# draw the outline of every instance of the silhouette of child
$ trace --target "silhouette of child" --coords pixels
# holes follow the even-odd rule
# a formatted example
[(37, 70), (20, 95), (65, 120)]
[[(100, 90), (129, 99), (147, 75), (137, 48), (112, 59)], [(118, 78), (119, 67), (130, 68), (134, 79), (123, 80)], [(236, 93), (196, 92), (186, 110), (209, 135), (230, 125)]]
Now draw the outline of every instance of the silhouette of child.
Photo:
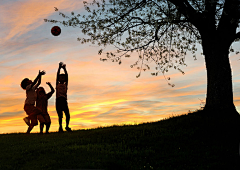
[[(63, 132), (62, 124), (63, 112), (65, 113), (66, 119), (66, 127), (65, 129), (69, 132), (73, 131), (69, 128), (70, 116), (67, 100), (68, 81), (68, 74), (66, 69), (66, 65), (61, 62), (59, 64), (58, 72), (57, 70), (56, 87), (56, 108), (59, 119), (59, 132)], [(65, 74), (60, 74), (60, 70), (61, 68), (63, 69)]]
[(41, 135), (43, 133), (44, 123), (46, 126), (46, 134), (50, 133), (49, 132), (49, 129), (51, 124), (51, 120), (47, 110), (48, 104), (48, 100), (52, 95), (55, 91), (50, 82), (46, 82), (46, 84), (48, 84), (51, 90), (47, 95), (43, 87), (39, 87), (37, 90), (37, 92), (36, 107), (39, 108), (42, 112), (42, 114), (39, 114), (37, 117), (40, 123), (40, 131)]
[(26, 113), (28, 116), (23, 119), (28, 126), (29, 126), (27, 132), (25, 133), (30, 133), (34, 126), (38, 125), (37, 116), (38, 115), (42, 113), (42, 111), (36, 107), (35, 108), (35, 104), (37, 96), (36, 91), (37, 87), (41, 84), (41, 78), (45, 73), (45, 71), (40, 71), (40, 69), (38, 75), (33, 82), (27, 78), (23, 79), (21, 83), (21, 87), (25, 90), (26, 90), (26, 98), (24, 106), (24, 109)]

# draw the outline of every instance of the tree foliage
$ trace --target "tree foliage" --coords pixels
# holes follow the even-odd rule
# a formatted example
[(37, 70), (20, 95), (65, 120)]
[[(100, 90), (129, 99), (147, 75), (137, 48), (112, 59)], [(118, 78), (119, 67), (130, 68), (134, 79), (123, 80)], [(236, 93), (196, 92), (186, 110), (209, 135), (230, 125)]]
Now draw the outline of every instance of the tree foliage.
[[(140, 76), (141, 72), (150, 69), (149, 63), (155, 63), (156, 72), (150, 74), (157, 75), (161, 73), (165, 74), (171, 68), (178, 70), (183, 74), (181, 66), (186, 65), (185, 60), (187, 52), (191, 52), (196, 61), (196, 54), (197, 49), (195, 44), (202, 43), (202, 35), (201, 33), (202, 27), (208, 27), (198, 23), (203, 23), (208, 24), (208, 20), (214, 20), (214, 30), (220, 30), (221, 21), (225, 17), (231, 16), (230, 22), (239, 26), (240, 13), (239, 0), (228, 0), (228, 4), (225, 0), (136, 0), (94, 0), (91, 3), (83, 2), (87, 13), (86, 15), (72, 13), (68, 16), (60, 12), (58, 13), (66, 20), (62, 21), (44, 19), (46, 22), (59, 23), (65, 26), (79, 27), (88, 38), (77, 38), (82, 43), (86, 43), (90, 42), (104, 47), (97, 52), (101, 55), (107, 45), (112, 45), (117, 48), (115, 52), (106, 52), (106, 57), (102, 61), (110, 60), (114, 62), (122, 63), (122, 57), (130, 57), (134, 52), (138, 52), (138, 59), (131, 67), (136, 66), (140, 71), (138, 77)], [(231, 2), (239, 7), (234, 9), (229, 12), (226, 7)], [(239, 32), (233, 41), (238, 41), (240, 37)], [(237, 17), (232, 17), (233, 11)], [(171, 79), (164, 76), (167, 81)], [(234, 51), (231, 47), (230, 51)], [(174, 86), (170, 82), (169, 85)], [(59, 9), (55, 8), (56, 12)]]

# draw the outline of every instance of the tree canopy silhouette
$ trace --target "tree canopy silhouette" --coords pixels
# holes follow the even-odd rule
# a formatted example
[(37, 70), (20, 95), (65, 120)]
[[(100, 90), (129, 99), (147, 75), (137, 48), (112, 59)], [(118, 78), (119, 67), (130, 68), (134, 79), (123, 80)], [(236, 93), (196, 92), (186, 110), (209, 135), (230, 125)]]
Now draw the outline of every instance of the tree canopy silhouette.
[[(207, 92), (205, 110), (220, 110), (225, 109), (234, 111), (236, 114), (236, 109), (233, 102), (233, 94), (231, 69), (229, 59), (229, 52), (234, 51), (231, 47), (232, 43), (240, 40), (240, 32), (237, 31), (240, 23), (240, 0), (156, 0), (94, 0), (92, 3), (84, 2), (84, 4), (87, 14), (76, 14), (73, 12), (68, 16), (60, 12), (59, 14), (65, 19), (61, 21), (45, 19), (45, 22), (60, 23), (66, 26), (79, 27), (88, 38), (77, 38), (82, 43), (86, 43), (90, 42), (95, 44), (102, 45), (104, 48), (97, 51), (100, 55), (108, 44), (116, 47), (116, 52), (106, 52), (106, 57), (101, 61), (111, 60), (120, 64), (122, 57), (130, 57), (133, 52), (139, 52), (139, 57), (136, 62), (130, 67), (137, 66), (140, 72), (150, 69), (148, 63), (153, 61), (156, 65), (156, 71), (151, 75), (156, 75), (167, 72), (171, 68), (176, 69), (183, 73), (179, 66), (186, 65), (185, 58), (187, 52), (191, 52), (195, 59), (196, 44), (201, 43), (207, 72)], [(55, 8), (56, 12), (59, 9)]]

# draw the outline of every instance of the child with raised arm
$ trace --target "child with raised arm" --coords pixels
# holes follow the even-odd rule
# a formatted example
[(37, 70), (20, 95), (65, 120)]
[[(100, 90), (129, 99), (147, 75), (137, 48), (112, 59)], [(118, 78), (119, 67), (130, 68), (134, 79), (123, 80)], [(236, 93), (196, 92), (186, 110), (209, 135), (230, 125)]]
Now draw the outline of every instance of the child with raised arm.
[(23, 79), (21, 83), (21, 87), (25, 90), (26, 90), (26, 98), (24, 106), (25, 113), (29, 116), (24, 118), (25, 123), (29, 126), (27, 132), (28, 133), (30, 133), (34, 126), (38, 125), (37, 119), (37, 115), (41, 114), (42, 112), (41, 110), (36, 107), (35, 108), (35, 104), (37, 96), (36, 91), (37, 87), (41, 84), (41, 76), (45, 74), (45, 72), (39, 70), (39, 74), (38, 75), (33, 82), (27, 78)]
[(42, 114), (39, 114), (37, 117), (40, 123), (40, 132), (42, 135), (43, 131), (44, 125), (46, 125), (46, 134), (50, 133), (49, 132), (49, 129), (51, 124), (51, 120), (47, 110), (48, 104), (48, 100), (52, 95), (55, 91), (50, 82), (46, 82), (46, 84), (50, 87), (51, 91), (50, 92), (46, 94), (46, 93), (43, 87), (40, 87), (37, 89), (37, 93), (36, 106), (38, 108), (42, 111)]
[[(69, 132), (73, 131), (69, 127), (70, 115), (67, 100), (68, 80), (68, 74), (66, 69), (66, 65), (61, 62), (59, 64), (58, 72), (57, 70), (56, 87), (56, 108), (59, 119), (59, 132), (63, 132), (62, 124), (63, 112), (65, 113), (66, 119), (66, 127), (65, 129)], [(61, 68), (63, 69), (65, 74), (60, 74), (60, 70)]]

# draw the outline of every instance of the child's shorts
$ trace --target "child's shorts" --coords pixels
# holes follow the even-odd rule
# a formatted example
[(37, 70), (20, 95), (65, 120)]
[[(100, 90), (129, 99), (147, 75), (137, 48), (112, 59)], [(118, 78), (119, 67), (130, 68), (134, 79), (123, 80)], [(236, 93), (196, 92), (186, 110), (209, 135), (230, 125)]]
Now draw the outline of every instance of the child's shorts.
[(40, 123), (51, 123), (51, 121), (50, 117), (48, 113), (44, 113), (46, 114), (41, 114), (37, 115), (37, 119), (38, 119)]
[(68, 102), (67, 104), (67, 99), (63, 97), (60, 97), (56, 99), (56, 109), (57, 113), (60, 118), (63, 118), (63, 113), (62, 113), (64, 110), (66, 117), (70, 117), (69, 113)]
[(34, 126), (38, 125), (37, 116), (37, 115), (41, 114), (42, 111), (33, 105), (31, 104), (25, 104), (24, 107), (24, 109), (26, 113), (29, 117), (31, 121), (30, 125), (31, 124), (33, 126)]

